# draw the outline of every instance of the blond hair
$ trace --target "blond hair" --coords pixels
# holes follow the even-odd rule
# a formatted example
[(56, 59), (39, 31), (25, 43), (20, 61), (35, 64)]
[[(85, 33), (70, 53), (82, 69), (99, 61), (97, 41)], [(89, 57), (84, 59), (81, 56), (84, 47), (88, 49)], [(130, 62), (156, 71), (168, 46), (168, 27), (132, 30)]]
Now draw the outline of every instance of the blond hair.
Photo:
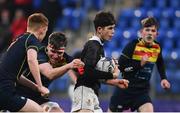
[(49, 21), (48, 20), (46, 16), (44, 14), (40, 13), (35, 13), (33, 14), (28, 17), (27, 28), (33, 30), (37, 30), (38, 28), (48, 26)]

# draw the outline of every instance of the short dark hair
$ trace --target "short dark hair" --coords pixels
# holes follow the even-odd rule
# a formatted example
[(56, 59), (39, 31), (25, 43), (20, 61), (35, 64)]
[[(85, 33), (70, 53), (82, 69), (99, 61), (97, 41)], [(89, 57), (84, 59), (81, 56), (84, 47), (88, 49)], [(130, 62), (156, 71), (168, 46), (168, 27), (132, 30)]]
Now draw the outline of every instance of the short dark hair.
[(99, 27), (103, 27), (115, 24), (116, 22), (114, 17), (112, 13), (108, 12), (102, 12), (104, 11), (100, 12), (97, 14), (96, 15), (94, 21), (93, 20), (94, 24), (95, 30)]
[(141, 21), (142, 28), (147, 27), (149, 27), (155, 25), (155, 26), (158, 30), (159, 26), (159, 25), (157, 21), (154, 17), (148, 17), (144, 19)]
[(64, 33), (60, 32), (52, 32), (54, 33), (50, 34), (49, 38), (48, 43), (52, 45), (54, 49), (59, 49), (61, 47), (66, 47), (67, 43), (67, 38)]

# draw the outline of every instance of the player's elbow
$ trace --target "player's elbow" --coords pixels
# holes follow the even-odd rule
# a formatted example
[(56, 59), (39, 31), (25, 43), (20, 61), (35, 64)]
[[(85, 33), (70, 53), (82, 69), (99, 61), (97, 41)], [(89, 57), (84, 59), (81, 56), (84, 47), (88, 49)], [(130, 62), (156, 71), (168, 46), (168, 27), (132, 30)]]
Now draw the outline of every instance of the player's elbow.
[(47, 71), (44, 73), (44, 77), (45, 75), (47, 79), (50, 80), (54, 80), (54, 76), (52, 72), (51, 71)]
[(54, 77), (52, 73), (49, 73), (49, 75), (48, 73), (46, 77), (50, 80), (54, 80)]

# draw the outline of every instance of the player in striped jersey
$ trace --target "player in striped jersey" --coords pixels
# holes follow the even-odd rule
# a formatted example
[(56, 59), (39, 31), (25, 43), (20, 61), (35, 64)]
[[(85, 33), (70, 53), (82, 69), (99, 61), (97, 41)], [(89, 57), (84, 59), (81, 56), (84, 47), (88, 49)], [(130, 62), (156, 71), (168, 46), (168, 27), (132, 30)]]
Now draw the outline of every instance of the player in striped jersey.
[(161, 78), (161, 87), (165, 89), (170, 88), (170, 84), (168, 81), (166, 76), (164, 63), (162, 55), (162, 49), (159, 43), (155, 40), (158, 34), (158, 24), (155, 18), (151, 17), (147, 17), (149, 18), (146, 18), (141, 21), (142, 27), (141, 32), (140, 30), (141, 36), (141, 38), (133, 40), (133, 41), (126, 45), (126, 46), (122, 52), (122, 54), (119, 59), (119, 69), (121, 70), (123, 78), (129, 80), (129, 86), (128, 88), (123, 90), (118, 88), (116, 88), (111, 99), (109, 110), (113, 112), (121, 112), (124, 110), (131, 109), (132, 111), (137, 110), (140, 112), (153, 112), (153, 107), (150, 96), (149, 95), (150, 84), (150, 80), (153, 70), (154, 65), (156, 64)]

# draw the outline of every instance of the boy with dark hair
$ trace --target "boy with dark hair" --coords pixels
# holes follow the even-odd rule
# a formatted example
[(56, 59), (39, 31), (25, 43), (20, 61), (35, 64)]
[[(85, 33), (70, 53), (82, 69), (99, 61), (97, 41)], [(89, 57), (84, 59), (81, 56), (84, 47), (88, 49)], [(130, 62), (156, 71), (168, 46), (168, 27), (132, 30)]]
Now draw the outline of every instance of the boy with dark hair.
[(60, 32), (55, 32), (51, 34), (50, 34), (49, 38), (48, 43), (54, 46), (55, 49), (57, 49), (63, 46), (66, 47), (67, 43), (67, 38), (66, 38), (64, 33)]
[[(49, 37), (48, 46), (46, 47), (41, 48), (40, 52), (38, 54), (38, 58), (40, 71), (42, 79), (42, 84), (47, 87), (48, 87), (53, 80), (59, 77), (60, 77), (69, 70), (75, 68), (81, 67), (85, 64), (78, 59), (74, 59), (74, 61), (70, 56), (65, 53), (65, 48), (67, 44), (67, 40), (66, 35), (60, 32), (53, 32)], [(27, 81), (26, 79), (22, 78), (21, 79), (17, 85), (16, 89), (17, 89), (18, 94), (22, 95), (29, 98), (33, 100), (42, 106), (45, 110), (45, 111), (52, 112), (63, 112), (63, 111), (57, 103), (55, 102), (50, 101), (49, 98), (41, 96), (41, 95), (37, 90), (36, 84), (34, 83), (35, 81), (32, 76), (33, 75), (29, 74), (29, 70), (27, 70), (22, 74), (26, 77), (32, 81)]]
[(16, 92), (15, 88), (17, 80), (19, 79), (21, 75), (23, 70), (29, 66), (29, 68), (37, 85), (37, 88), (41, 95), (45, 95), (49, 93), (49, 90), (42, 85), (41, 80), (39, 69), (38, 67), (37, 54), (41, 46), (40, 40), (41, 41), (42, 41), (45, 35), (48, 28), (48, 20), (43, 14), (39, 13), (35, 13), (31, 15), (30, 15), (28, 19), (27, 28), (27, 32), (18, 37), (16, 41), (12, 43), (3, 57), (1, 61), (0, 68), (0, 109), (3, 109), (8, 110), (13, 112), (18, 111), (33, 112), (31, 111), (41, 112), (43, 111), (42, 107), (35, 102), (22, 96), (16, 94)]
[[(94, 36), (87, 41), (82, 51), (81, 56), (81, 60), (85, 63), (84, 72), (80, 75), (78, 76), (76, 85), (75, 86), (74, 96), (72, 108), (72, 112), (102, 112), (102, 110), (99, 105), (98, 97), (98, 93), (100, 86), (100, 81), (102, 80), (111, 83), (113, 82), (108, 80), (113, 80), (113, 78), (117, 78), (119, 74), (119, 70), (116, 64), (115, 69), (113, 73), (109, 72), (100, 71), (96, 69), (95, 68), (98, 61), (104, 56), (105, 58), (103, 45), (105, 41), (111, 40), (114, 34), (115, 22), (114, 16), (109, 12), (100, 12), (95, 16), (94, 23), (95, 28), (96, 32)], [(128, 82), (125, 80), (120, 80), (116, 79), (116, 83), (126, 87), (127, 87)]]
[(155, 40), (158, 34), (158, 24), (155, 18), (151, 17), (150, 17), (143, 19), (141, 22), (142, 28), (140, 32), (141, 33), (141, 37), (137, 39), (134, 40), (125, 46), (119, 59), (119, 69), (121, 70), (123, 78), (129, 80), (129, 86), (128, 88), (123, 90), (118, 88), (116, 88), (111, 99), (109, 107), (109, 110), (113, 112), (121, 112), (124, 110), (131, 109), (132, 111), (137, 110), (140, 112), (153, 112), (153, 107), (150, 96), (149, 95), (150, 85), (150, 81), (153, 70), (154, 65), (156, 64), (161, 78), (161, 84), (162, 88), (166, 89), (170, 88), (170, 84), (168, 81), (166, 76), (164, 63), (162, 55), (162, 49), (159, 43)]

